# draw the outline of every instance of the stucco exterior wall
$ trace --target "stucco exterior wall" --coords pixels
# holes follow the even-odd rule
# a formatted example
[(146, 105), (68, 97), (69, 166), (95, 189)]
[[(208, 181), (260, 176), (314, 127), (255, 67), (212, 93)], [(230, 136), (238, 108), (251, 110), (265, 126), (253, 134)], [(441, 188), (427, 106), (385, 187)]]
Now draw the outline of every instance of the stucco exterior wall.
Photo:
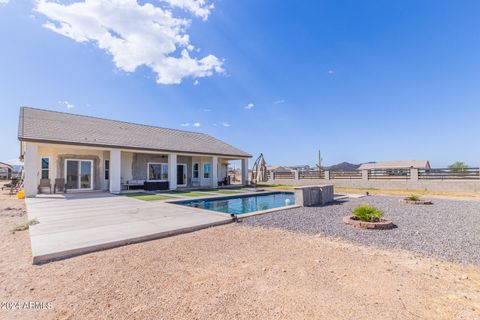
[(93, 162), (93, 186), (95, 190), (108, 190), (108, 182), (104, 178), (104, 163), (105, 155), (103, 150), (87, 149), (73, 148), (57, 145), (38, 145), (38, 170), (37, 174), (39, 182), (41, 175), (41, 159), (46, 157), (49, 158), (49, 178), (53, 187), (56, 178), (65, 178), (65, 159), (92, 160)]
[[(56, 178), (65, 178), (65, 159), (93, 160), (93, 184), (94, 190), (101, 190), (105, 191), (109, 190), (109, 181), (105, 179), (105, 160), (110, 160), (110, 151), (103, 149), (85, 148), (74, 146), (66, 146), (51, 144), (38, 144), (38, 164), (35, 169), (38, 185), (41, 175), (41, 159), (45, 157), (49, 158), (49, 178), (53, 186)], [(136, 153), (135, 152), (121, 151), (121, 182), (125, 183), (129, 180), (147, 180), (147, 165), (149, 162), (162, 163), (168, 163), (168, 156), (164, 154)], [(204, 164), (208, 163), (212, 166), (213, 161), (212, 157), (206, 156), (191, 156), (177, 155), (177, 164), (186, 164), (187, 186), (192, 188), (193, 167), (193, 163), (199, 163), (199, 183), (194, 186), (208, 187), (212, 187), (212, 172), (209, 178), (204, 178)], [(211, 170), (218, 170), (218, 181), (222, 180), (228, 175), (228, 159), (218, 157), (218, 168), (211, 167)]]
[(134, 153), (132, 156), (132, 174), (133, 180), (148, 180), (147, 173), (147, 165), (149, 162), (158, 163), (168, 163), (168, 159), (167, 155), (157, 154), (150, 154)]

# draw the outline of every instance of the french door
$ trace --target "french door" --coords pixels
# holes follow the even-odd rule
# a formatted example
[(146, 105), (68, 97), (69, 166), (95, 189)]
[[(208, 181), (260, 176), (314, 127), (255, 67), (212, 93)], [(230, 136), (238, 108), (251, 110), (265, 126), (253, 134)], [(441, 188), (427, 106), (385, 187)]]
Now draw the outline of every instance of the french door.
[(93, 190), (93, 160), (86, 160), (66, 159), (65, 162), (65, 168), (66, 186), (68, 190)]
[(185, 164), (177, 164), (177, 186), (186, 186), (187, 184), (187, 165)]

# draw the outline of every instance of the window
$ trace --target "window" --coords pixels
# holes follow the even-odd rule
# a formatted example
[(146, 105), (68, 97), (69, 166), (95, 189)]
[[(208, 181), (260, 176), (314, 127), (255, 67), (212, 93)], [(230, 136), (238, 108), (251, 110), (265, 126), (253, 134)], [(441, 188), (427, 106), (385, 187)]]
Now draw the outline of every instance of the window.
[(204, 166), (204, 178), (210, 178), (210, 163), (204, 163), (203, 168)]
[(198, 180), (199, 176), (199, 163), (194, 163), (193, 166), (193, 178), (197, 178)]
[(41, 178), (44, 179), (49, 179), (49, 158), (42, 158), (41, 161)]
[(109, 160), (105, 160), (104, 170), (104, 174), (105, 180), (109, 180), (109, 169), (110, 171), (109, 165), (110, 161)]
[(168, 164), (162, 163), (148, 163), (148, 180), (155, 181), (164, 181), (168, 180)]

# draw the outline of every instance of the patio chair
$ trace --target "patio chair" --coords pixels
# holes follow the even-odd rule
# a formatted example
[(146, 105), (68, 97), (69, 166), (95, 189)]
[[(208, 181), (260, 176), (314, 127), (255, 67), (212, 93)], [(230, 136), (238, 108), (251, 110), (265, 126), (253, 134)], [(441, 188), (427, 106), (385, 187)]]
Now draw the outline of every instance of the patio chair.
[(56, 192), (59, 191), (63, 193), (66, 193), (66, 188), (65, 179), (63, 178), (56, 178), (55, 180), (54, 189), (54, 193), (58, 193)]
[(52, 192), (52, 186), (50, 180), (51, 179), (40, 179), (40, 183), (38, 187), (38, 192), (41, 193), (43, 187), (44, 188), (49, 188), (51, 194)]

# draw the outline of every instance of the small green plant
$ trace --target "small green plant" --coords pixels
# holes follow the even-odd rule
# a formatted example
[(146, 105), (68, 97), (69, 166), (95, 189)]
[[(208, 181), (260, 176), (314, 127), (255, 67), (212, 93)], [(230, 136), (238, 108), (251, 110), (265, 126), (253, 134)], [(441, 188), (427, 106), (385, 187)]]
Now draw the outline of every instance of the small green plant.
[(420, 197), (416, 195), (411, 195), (406, 198), (405, 199), (409, 201), (420, 201)]
[(362, 221), (371, 222), (378, 222), (383, 215), (383, 212), (378, 209), (377, 208), (366, 205), (362, 205), (357, 207), (353, 210), (353, 215), (358, 219)]
[(39, 223), (36, 219), (32, 219), (20, 224), (17, 224), (12, 230), (12, 232), (19, 231), (23, 231), (28, 230), (30, 225), (34, 225)]

